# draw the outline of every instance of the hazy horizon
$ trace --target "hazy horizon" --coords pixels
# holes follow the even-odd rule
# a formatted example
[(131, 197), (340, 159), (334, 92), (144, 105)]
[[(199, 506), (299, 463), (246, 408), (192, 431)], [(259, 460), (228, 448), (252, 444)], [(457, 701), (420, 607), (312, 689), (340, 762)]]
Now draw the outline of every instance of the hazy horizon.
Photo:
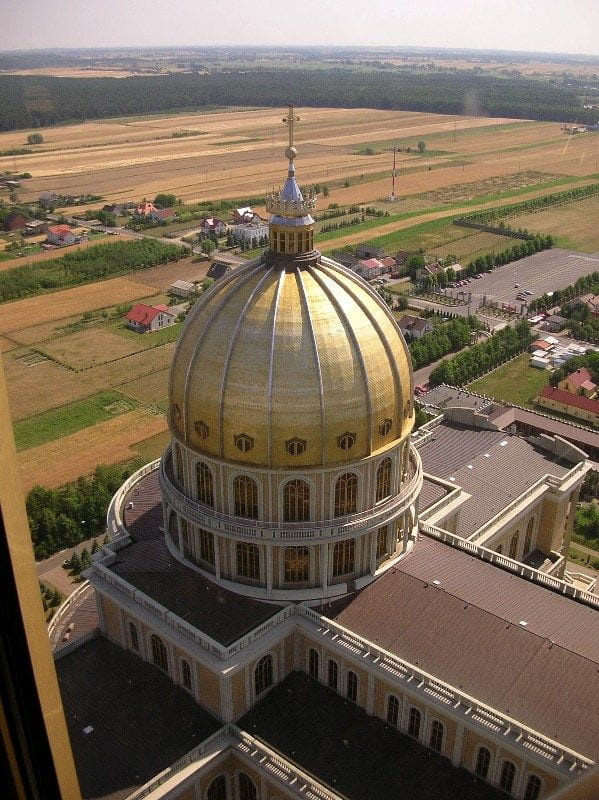
[[(288, 46), (297, 47), (323, 46), (336, 47), (409, 47), (505, 51), (555, 55), (599, 56), (599, 4), (594, 0), (575, 0), (567, 5), (551, 0), (489, 0), (484, 4), (476, 0), (456, 0), (450, 5), (444, 0), (431, 0), (426, 4), (401, 7), (395, 0), (374, 0), (366, 5), (355, 0), (335, 0), (324, 7), (320, 0), (305, 0), (301, 5), (285, 0), (266, 0), (256, 8), (225, 0), (204, 0), (201, 6), (192, 0), (124, 0), (107, 8), (104, 0), (61, 0), (48, 12), (47, 5), (39, 0), (31, 0), (27, 4), (13, 5), (9, 18), (5, 13), (0, 33), (0, 50), (79, 49), (107, 48)], [(329, 38), (332, 30), (335, 36), (334, 45)]]

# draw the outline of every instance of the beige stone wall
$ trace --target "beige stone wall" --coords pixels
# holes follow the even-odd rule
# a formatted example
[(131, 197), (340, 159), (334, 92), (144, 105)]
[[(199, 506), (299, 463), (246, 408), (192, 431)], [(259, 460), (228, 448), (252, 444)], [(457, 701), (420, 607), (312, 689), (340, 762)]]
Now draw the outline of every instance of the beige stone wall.
[(105, 626), (105, 632), (107, 636), (116, 641), (123, 646), (126, 646), (126, 643), (122, 641), (121, 616), (120, 607), (110, 600), (101, 595), (101, 603)]

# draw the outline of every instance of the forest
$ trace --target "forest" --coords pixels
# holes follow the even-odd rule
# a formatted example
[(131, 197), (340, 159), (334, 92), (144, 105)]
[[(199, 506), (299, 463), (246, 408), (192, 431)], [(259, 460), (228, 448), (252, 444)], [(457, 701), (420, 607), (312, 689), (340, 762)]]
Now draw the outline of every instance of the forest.
[(0, 302), (37, 295), (49, 290), (77, 286), (91, 281), (120, 276), (148, 267), (175, 261), (189, 254), (189, 249), (173, 244), (167, 244), (148, 237), (131, 241), (95, 245), (86, 249), (72, 251), (63, 257), (34, 263), (0, 272)]
[(227, 106), (286, 106), (292, 102), (297, 105), (320, 107), (368, 108), (507, 117), (585, 123), (596, 122), (596, 113), (591, 109), (584, 109), (575, 91), (524, 78), (491, 76), (468, 71), (428, 74), (412, 73), (390, 74), (378, 71), (343, 70), (267, 69), (224, 70), (208, 74), (178, 74), (121, 78), (62, 78), (46, 76), (0, 76), (0, 130), (33, 128), (74, 121), (144, 114), (184, 109), (197, 109)]

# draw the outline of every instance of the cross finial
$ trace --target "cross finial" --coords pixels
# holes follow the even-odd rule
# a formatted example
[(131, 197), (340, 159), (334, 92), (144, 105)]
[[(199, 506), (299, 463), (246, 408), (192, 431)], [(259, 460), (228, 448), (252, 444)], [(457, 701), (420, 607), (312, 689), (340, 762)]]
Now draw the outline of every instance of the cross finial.
[(299, 117), (295, 115), (294, 106), (290, 104), (287, 117), (283, 117), (283, 122), (287, 124), (289, 133), (289, 143), (285, 153), (291, 163), (297, 154), (297, 152), (294, 146), (294, 124), (299, 121)]

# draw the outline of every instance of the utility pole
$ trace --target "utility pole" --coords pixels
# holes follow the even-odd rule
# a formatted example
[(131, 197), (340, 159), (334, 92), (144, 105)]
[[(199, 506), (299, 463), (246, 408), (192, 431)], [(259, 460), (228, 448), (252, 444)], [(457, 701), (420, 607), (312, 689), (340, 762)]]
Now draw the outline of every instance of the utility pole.
[(395, 186), (396, 174), (396, 158), (397, 148), (395, 145), (392, 149), (393, 155), (392, 181), (392, 187), (390, 196), (388, 197), (388, 201), (392, 203), (396, 202)]

